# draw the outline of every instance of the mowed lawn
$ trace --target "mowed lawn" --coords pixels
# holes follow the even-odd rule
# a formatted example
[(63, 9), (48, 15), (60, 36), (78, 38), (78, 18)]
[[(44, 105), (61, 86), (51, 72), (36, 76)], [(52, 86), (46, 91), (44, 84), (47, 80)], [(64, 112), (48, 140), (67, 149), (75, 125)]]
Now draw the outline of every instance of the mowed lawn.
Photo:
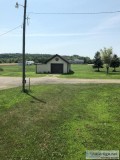
[(112, 72), (113, 70), (113, 68), (110, 68), (110, 71), (108, 75), (106, 73), (106, 69), (105, 65), (104, 68), (100, 69), (100, 72), (95, 71), (98, 69), (93, 69), (92, 65), (88, 65), (90, 64), (86, 65), (74, 64), (73, 66), (72, 64), (72, 69), (74, 72), (74, 74), (67, 74), (69, 75), (65, 74), (61, 75), (62, 78), (74, 78), (89, 79), (120, 79), (120, 67), (115, 69), (117, 70), (116, 71), (118, 72)]
[[(73, 78), (90, 79), (120, 79), (120, 67), (116, 69), (118, 71), (116, 72), (112, 72), (113, 68), (110, 68), (110, 72), (107, 76), (106, 72), (106, 68), (101, 69), (100, 68), (101, 72), (96, 72), (95, 69), (92, 68), (92, 65), (80, 65), (74, 64), (76, 65), (71, 65), (71, 68), (74, 72), (74, 74), (69, 74), (55, 75), (61, 78)], [(3, 70), (2, 72), (0, 69), (0, 76), (5, 76), (18, 77), (22, 76), (22, 66), (14, 65), (15, 66), (11, 65), (0, 65), (0, 68), (4, 69)], [(32, 65), (30, 66), (26, 66), (26, 77), (40, 77), (48, 75), (49, 74), (36, 74), (36, 65)], [(52, 76), (50, 73), (49, 76)]]
[(102, 84), (103, 85), (97, 84), (85, 84), (83, 85), (45, 85), (33, 86), (31, 92), (27, 94), (22, 93), (20, 88), (15, 88), (13, 89), (0, 91), (0, 159), (2, 160), (19, 160), (17, 159), (26, 160), (85, 160), (86, 150), (120, 150), (120, 85)]
[[(0, 69), (0, 76), (4, 76), (17, 77), (21, 77), (22, 75), (22, 66), (16, 65), (18, 64), (14, 65), (4, 65), (6, 64), (2, 65), (1, 63), (0, 68), (4, 70), (2, 72)], [(26, 66), (26, 76), (29, 77), (36, 77), (45, 76), (41, 74), (36, 74), (36, 65), (28, 65), (30, 66)]]

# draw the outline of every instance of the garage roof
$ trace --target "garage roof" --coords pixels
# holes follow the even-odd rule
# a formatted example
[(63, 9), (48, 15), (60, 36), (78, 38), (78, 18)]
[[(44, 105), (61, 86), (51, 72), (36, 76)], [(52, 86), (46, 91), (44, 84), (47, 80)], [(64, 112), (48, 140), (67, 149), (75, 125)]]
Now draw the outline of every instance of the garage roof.
[(59, 55), (57, 54), (53, 56), (44, 63), (47, 63), (54, 58), (57, 57), (61, 58), (62, 60), (69, 64), (71, 63)]

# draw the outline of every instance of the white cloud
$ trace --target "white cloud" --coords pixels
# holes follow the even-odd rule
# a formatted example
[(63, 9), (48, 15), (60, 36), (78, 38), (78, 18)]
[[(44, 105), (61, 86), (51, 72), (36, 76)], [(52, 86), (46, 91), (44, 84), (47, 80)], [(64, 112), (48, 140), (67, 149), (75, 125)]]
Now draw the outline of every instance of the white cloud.
[[(100, 34), (99, 32), (87, 32), (85, 33), (57, 33), (53, 34), (55, 33), (50, 33), (46, 34), (44, 33), (42, 34), (43, 33), (38, 33), (26, 34), (26, 37), (72, 37), (87, 36), (92, 36)], [(4, 36), (8, 37), (20, 37), (23, 35), (21, 34), (8, 34)]]
[(98, 26), (96, 26), (96, 27), (92, 29), (92, 31), (97, 32), (99, 32), (110, 29), (113, 29), (119, 26), (120, 26), (120, 14), (118, 14), (116, 15), (111, 17), (103, 21), (102, 23), (98, 24)]

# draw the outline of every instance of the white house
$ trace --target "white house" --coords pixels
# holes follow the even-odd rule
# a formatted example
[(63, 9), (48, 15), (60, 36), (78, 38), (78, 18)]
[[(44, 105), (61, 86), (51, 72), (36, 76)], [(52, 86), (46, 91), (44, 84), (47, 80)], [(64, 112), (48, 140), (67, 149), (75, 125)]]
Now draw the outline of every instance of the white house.
[(43, 64), (36, 64), (36, 73), (49, 73), (58, 74), (65, 73), (69, 73), (71, 69), (71, 64), (65, 59), (59, 55), (55, 54), (57, 55), (55, 55), (49, 59)]
[(26, 65), (30, 65), (34, 64), (34, 61), (26, 61)]

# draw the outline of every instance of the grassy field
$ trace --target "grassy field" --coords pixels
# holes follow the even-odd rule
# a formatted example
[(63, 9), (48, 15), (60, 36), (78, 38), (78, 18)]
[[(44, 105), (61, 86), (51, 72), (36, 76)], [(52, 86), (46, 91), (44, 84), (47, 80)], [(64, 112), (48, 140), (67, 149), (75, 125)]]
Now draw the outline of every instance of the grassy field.
[(100, 84), (94, 85), (87, 84), (85, 85), (47, 85), (33, 86), (31, 92), (27, 94), (21, 93), (20, 88), (13, 89), (0, 91), (0, 160), (17, 160), (19, 159), (24, 160), (30, 159), (28, 160), (85, 160), (85, 150), (116, 150), (120, 149), (120, 135), (119, 137), (120, 129), (120, 108), (119, 110), (120, 102), (120, 85), (98, 85)]
[[(22, 76), (22, 66), (14, 65), (0, 65), (0, 68), (4, 69), (2, 70), (4, 71), (0, 71), (0, 76), (5, 76), (18, 77)], [(29, 77), (40, 77), (45, 75), (43, 74), (36, 74), (36, 66), (34, 65), (28, 65), (30, 66), (26, 66), (26, 76)]]
[(63, 78), (76, 78), (91, 79), (120, 79), (120, 68), (117, 68), (117, 72), (112, 72), (113, 68), (110, 68), (110, 71), (108, 75), (106, 74), (106, 70), (105, 66), (103, 69), (100, 69), (101, 72), (98, 72), (94, 69), (93, 69), (92, 65), (81, 65), (77, 64), (79, 65), (72, 65), (72, 69), (74, 72), (74, 74), (67, 75), (65, 74), (60, 76)]
[[(67, 74), (59, 75), (59, 77), (64, 78), (78, 78), (85, 79), (83, 78), (92, 79), (120, 79), (120, 66), (118, 69), (117, 67), (117, 72), (112, 72), (112, 70), (114, 69), (110, 68), (110, 72), (107, 76), (106, 72), (106, 68), (101, 69), (101, 72), (97, 72), (93, 69), (91, 65), (72, 65), (72, 69), (74, 72), (74, 74)], [(13, 76), (18, 77), (22, 75), (22, 67), (20, 66), (13, 66), (9, 65), (5, 66), (6, 65), (1, 65), (0, 68), (4, 69), (2, 70), (4, 71), (0, 71), (0, 76)], [(26, 66), (26, 76), (29, 77), (38, 77), (45, 76), (48, 74), (38, 74), (34, 73), (36, 72), (36, 66), (34, 65), (30, 66)]]

